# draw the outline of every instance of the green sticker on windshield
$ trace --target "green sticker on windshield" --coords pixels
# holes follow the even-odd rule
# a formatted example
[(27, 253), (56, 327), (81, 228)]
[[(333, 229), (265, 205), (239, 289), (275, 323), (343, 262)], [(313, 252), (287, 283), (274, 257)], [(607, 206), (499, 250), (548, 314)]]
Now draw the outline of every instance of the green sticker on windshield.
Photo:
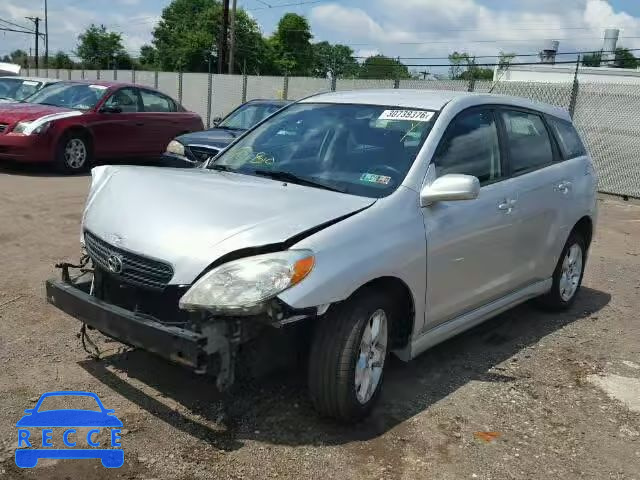
[(371, 183), (383, 185), (388, 185), (391, 180), (391, 177), (387, 176), (380, 175), (368, 173), (363, 173), (360, 178), (360, 181), (368, 183)]

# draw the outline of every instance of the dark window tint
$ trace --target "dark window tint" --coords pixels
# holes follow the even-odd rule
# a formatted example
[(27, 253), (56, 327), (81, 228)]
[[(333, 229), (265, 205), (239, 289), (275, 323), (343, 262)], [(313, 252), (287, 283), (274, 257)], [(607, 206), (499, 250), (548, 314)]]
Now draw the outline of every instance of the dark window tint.
[(516, 174), (546, 165), (553, 161), (553, 152), (548, 132), (541, 117), (535, 114), (517, 111), (503, 111), (502, 116), (505, 126), (507, 136), (506, 140), (512, 172)]
[(119, 107), (122, 112), (130, 113), (139, 112), (140, 110), (137, 92), (135, 88), (123, 88), (114, 92), (106, 101), (104, 105), (106, 107)]
[(438, 176), (451, 173), (466, 174), (476, 176), (483, 183), (488, 183), (499, 179), (502, 175), (499, 143), (496, 124), (493, 113), (489, 110), (475, 110), (458, 115), (451, 123), (446, 131), (444, 139), (439, 148), (435, 161)]
[(571, 122), (553, 117), (548, 117), (549, 122), (558, 140), (564, 158), (567, 159), (578, 157), (586, 154), (584, 146), (577, 132)]
[(140, 91), (145, 112), (175, 112), (176, 108), (175, 103), (168, 97), (160, 93), (146, 90), (142, 90)]

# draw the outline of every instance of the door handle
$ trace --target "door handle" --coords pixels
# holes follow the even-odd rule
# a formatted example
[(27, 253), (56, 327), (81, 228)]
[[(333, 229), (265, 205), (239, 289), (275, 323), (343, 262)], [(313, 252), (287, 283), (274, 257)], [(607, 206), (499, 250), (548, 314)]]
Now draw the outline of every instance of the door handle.
[(508, 214), (510, 214), (513, 210), (515, 206), (516, 202), (516, 200), (512, 199), (505, 199), (498, 205), (498, 209)]
[(137, 122), (136, 121), (135, 126), (141, 127), (144, 126), (144, 123), (142, 122)]

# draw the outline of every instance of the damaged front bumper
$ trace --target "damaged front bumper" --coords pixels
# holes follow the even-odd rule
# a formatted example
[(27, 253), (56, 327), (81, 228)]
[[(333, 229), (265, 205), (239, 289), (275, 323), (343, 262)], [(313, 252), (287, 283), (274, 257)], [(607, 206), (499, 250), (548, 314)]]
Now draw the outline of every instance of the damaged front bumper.
[(46, 289), (47, 301), (61, 310), (93, 328), (124, 343), (150, 351), (164, 358), (190, 367), (199, 371), (207, 370), (209, 361), (206, 335), (178, 327), (165, 325), (150, 318), (102, 301), (89, 293), (91, 282), (75, 283), (52, 279), (46, 281)]

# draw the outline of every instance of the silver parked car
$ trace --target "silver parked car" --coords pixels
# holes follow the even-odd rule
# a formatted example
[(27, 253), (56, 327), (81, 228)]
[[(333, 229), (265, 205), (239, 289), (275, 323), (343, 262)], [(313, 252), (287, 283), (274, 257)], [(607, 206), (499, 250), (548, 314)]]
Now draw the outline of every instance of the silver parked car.
[(308, 381), (312, 402), (320, 413), (350, 422), (366, 415), (379, 395), (388, 352), (407, 361), (436, 344), (532, 297), (547, 308), (566, 309), (574, 302), (581, 282), (596, 217), (596, 177), (589, 157), (565, 110), (505, 96), (409, 90), (322, 93), (292, 104), (250, 130), (204, 167), (181, 171), (144, 167), (106, 166), (93, 168), (91, 188), (83, 218), (82, 237), (91, 271), (73, 279), (65, 263), (62, 280), (47, 281), (47, 300), (86, 324), (116, 338), (196, 369), (213, 373), (221, 389), (233, 383), (235, 362), (245, 343), (302, 325), (309, 326)]

